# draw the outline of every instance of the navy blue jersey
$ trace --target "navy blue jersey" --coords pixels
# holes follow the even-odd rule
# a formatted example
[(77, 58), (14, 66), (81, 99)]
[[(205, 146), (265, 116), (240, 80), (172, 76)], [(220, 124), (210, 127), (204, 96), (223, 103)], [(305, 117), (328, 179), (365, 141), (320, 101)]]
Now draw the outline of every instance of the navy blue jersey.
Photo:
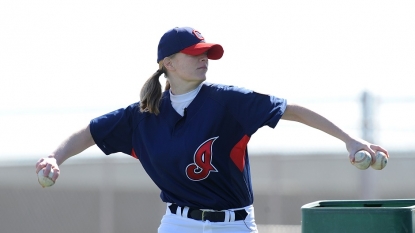
[(139, 159), (144, 169), (155, 183), (161, 190), (160, 196), (163, 201), (196, 208), (214, 209), (219, 210), (244, 207), (253, 204), (253, 195), (247, 146), (250, 138), (257, 130), (263, 126), (275, 127), (285, 110), (286, 106), (286, 100), (272, 96), (257, 93), (246, 89), (230, 86), (204, 83), (199, 93), (186, 109), (184, 116), (179, 115), (171, 105), (169, 91), (164, 91), (160, 106), (160, 115), (139, 112), (139, 103), (132, 104), (126, 108), (120, 109), (94, 119), (90, 123), (91, 134), (98, 147), (106, 154), (121, 152), (128, 154)]

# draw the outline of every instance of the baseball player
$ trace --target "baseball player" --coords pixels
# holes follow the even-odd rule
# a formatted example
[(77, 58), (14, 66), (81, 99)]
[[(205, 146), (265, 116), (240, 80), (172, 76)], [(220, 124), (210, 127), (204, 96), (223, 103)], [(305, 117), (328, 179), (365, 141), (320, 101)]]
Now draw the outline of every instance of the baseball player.
[[(253, 195), (247, 146), (252, 135), (263, 126), (275, 127), (280, 119), (299, 122), (322, 131), (343, 141), (353, 162), (355, 152), (364, 148), (374, 156), (374, 151), (388, 152), (381, 147), (357, 138), (353, 138), (322, 116), (306, 108), (292, 104), (288, 104), (286, 99), (254, 92), (250, 90), (233, 86), (205, 82), (209, 59), (220, 59), (224, 52), (221, 45), (206, 42), (200, 32), (189, 27), (169, 29), (161, 38), (158, 47), (158, 56), (157, 61), (159, 68), (147, 81), (142, 88), (140, 95), (140, 101), (91, 120), (89, 124), (66, 139), (50, 156), (40, 159), (36, 165), (36, 172), (44, 168), (46, 177), (51, 169), (55, 172), (53, 180), (57, 179), (60, 173), (58, 168), (66, 159), (83, 151), (93, 145), (97, 145), (106, 155), (121, 152), (140, 160), (142, 166), (161, 191), (160, 198), (166, 205), (166, 212), (158, 229), (158, 233), (170, 233), (213, 232), (218, 233), (241, 232), (258, 232), (254, 218)], [(167, 81), (166, 90), (162, 92), (159, 77), (163, 74)]]

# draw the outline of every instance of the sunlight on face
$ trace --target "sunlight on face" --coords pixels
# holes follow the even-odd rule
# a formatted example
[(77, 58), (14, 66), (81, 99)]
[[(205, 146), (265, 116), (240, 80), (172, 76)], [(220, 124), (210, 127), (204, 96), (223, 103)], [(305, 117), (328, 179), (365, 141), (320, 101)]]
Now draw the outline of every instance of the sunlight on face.
[(177, 53), (171, 60), (174, 68), (173, 72), (174, 76), (185, 81), (193, 82), (194, 81), (202, 81), (206, 80), (206, 75), (208, 68), (208, 59), (206, 53), (196, 56), (189, 55), (181, 53)]

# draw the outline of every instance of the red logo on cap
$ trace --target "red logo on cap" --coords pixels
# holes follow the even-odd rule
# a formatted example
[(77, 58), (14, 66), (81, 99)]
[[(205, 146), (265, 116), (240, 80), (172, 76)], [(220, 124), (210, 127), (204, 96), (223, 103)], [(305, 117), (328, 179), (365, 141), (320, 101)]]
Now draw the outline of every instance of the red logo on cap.
[(193, 33), (198, 39), (203, 40), (204, 40), (204, 38), (200, 32), (196, 30), (193, 30)]

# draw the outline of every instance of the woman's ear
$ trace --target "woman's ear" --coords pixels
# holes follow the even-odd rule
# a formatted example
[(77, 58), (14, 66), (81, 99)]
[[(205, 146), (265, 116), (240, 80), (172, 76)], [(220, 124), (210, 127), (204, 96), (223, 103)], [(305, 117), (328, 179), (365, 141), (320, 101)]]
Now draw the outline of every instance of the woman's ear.
[(172, 59), (169, 57), (167, 57), (163, 59), (163, 64), (166, 69), (170, 71), (175, 69), (174, 68), (174, 67)]

